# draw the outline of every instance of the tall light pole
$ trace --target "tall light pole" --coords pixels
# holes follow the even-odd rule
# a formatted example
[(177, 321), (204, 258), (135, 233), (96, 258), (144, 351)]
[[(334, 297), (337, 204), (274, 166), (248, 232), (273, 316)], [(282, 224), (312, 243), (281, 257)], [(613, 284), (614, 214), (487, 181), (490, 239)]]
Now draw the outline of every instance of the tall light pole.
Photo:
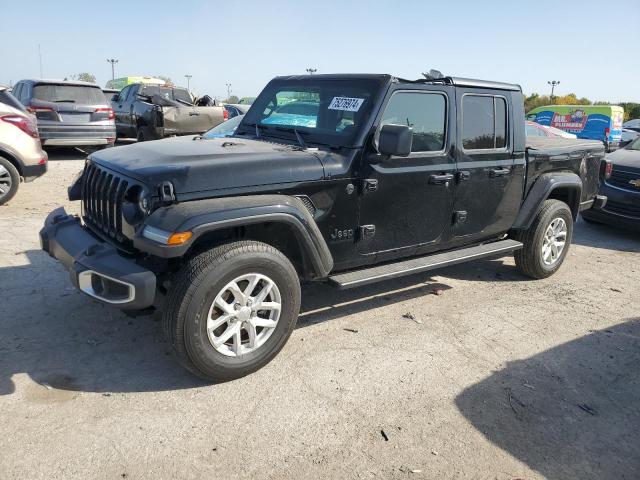
[(307, 68), (306, 71), (309, 75), (312, 75), (317, 72), (317, 68)]
[(115, 64), (118, 63), (118, 60), (113, 58), (109, 59), (107, 59), (107, 62), (111, 64), (112, 74), (112, 81), (115, 80)]
[(192, 77), (193, 76), (189, 74), (185, 74), (187, 75), (184, 75), (187, 80), (187, 90), (190, 91), (190, 80)]
[(560, 84), (560, 81), (552, 80), (553, 81), (548, 81), (548, 84), (551, 85), (551, 97), (553, 100), (554, 95), (554, 91), (555, 87), (556, 86)]
[(231, 88), (232, 84), (230, 83), (226, 83), (227, 91), (227, 102), (230, 98), (231, 94)]

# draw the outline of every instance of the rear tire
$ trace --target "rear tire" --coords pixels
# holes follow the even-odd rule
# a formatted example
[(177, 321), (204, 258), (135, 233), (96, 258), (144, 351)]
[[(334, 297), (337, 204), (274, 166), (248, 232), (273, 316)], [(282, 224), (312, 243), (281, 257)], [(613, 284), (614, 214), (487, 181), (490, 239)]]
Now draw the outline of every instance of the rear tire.
[(16, 195), (20, 182), (20, 177), (19, 173), (13, 164), (3, 157), (0, 157), (0, 206), (10, 201)]
[(522, 242), (524, 247), (514, 253), (516, 265), (522, 273), (530, 277), (538, 279), (547, 278), (556, 272), (562, 264), (568, 252), (572, 237), (573, 229), (573, 216), (567, 204), (558, 200), (546, 200), (538, 213), (529, 229), (515, 232), (514, 238)]
[(143, 126), (138, 126), (137, 131), (136, 138), (138, 142), (142, 142), (147, 141), (155, 139), (154, 138), (149, 127)]
[(179, 362), (192, 373), (202, 378), (215, 382), (229, 381), (254, 372), (272, 360), (282, 348), (291, 334), (296, 323), (300, 307), (300, 285), (297, 273), (290, 261), (277, 249), (258, 241), (240, 241), (219, 246), (191, 258), (177, 274), (168, 293), (163, 319), (165, 334)]

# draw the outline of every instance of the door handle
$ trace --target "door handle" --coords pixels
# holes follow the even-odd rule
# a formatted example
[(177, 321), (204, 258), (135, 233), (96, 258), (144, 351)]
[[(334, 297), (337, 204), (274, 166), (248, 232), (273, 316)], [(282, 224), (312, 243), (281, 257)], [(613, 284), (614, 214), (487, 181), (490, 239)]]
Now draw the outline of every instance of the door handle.
[(505, 176), (510, 174), (511, 170), (510, 168), (498, 168), (494, 169), (491, 169), (489, 172), (490, 177), (492, 177), (492, 178)]
[(448, 186), (449, 182), (450, 182), (454, 179), (454, 175), (452, 174), (444, 174), (440, 175), (430, 175), (429, 180), (429, 184), (438, 185), (443, 185)]
[(471, 176), (471, 172), (469, 171), (458, 171), (456, 175), (457, 181), (460, 182), (466, 181), (470, 179)]

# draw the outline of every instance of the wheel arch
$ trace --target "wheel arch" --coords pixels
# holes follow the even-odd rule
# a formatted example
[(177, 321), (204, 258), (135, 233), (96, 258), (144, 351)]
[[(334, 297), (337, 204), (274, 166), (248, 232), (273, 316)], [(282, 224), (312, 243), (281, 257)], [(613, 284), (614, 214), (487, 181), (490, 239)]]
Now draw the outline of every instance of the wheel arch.
[(333, 267), (333, 259), (328, 247), (312, 215), (297, 197), (284, 195), (258, 195), (245, 197), (230, 197), (187, 202), (154, 212), (145, 224), (169, 232), (191, 231), (194, 235), (187, 243), (179, 247), (168, 247), (138, 236), (133, 245), (142, 250), (164, 258), (174, 258), (194, 255), (219, 244), (242, 239), (260, 241), (273, 246), (287, 255), (295, 266), (302, 278), (325, 278)]
[(16, 155), (4, 148), (0, 147), (0, 157), (4, 158), (12, 164), (16, 169), (21, 177), (24, 177), (23, 167), (22, 163)]
[(519, 213), (511, 229), (529, 229), (545, 200), (550, 199), (554, 199), (562, 201), (568, 205), (575, 221), (579, 212), (580, 202), (582, 191), (582, 181), (578, 175), (572, 172), (554, 172), (541, 175), (533, 184), (523, 202)]

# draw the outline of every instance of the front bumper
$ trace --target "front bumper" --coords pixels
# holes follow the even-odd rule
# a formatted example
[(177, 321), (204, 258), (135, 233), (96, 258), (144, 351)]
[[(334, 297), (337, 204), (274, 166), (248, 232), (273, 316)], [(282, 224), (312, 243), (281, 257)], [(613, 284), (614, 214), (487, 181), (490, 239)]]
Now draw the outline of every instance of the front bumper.
[(40, 233), (41, 248), (61, 263), (69, 272), (71, 280), (74, 286), (88, 295), (106, 303), (128, 310), (138, 310), (146, 308), (153, 304), (156, 292), (156, 275), (120, 254), (115, 247), (98, 239), (82, 226), (78, 217), (67, 214), (63, 208), (58, 208), (49, 214)]

